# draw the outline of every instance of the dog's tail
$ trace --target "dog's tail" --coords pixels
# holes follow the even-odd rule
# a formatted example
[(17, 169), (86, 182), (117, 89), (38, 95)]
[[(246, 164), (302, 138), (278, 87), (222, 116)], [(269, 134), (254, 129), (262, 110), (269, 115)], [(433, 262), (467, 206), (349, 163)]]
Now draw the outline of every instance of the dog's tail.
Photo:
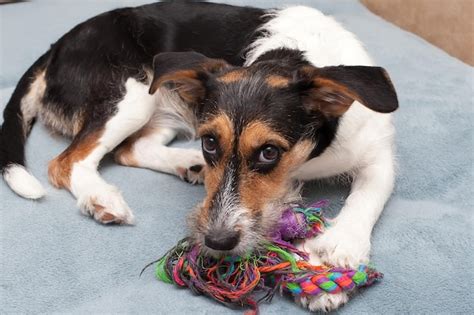
[(48, 51), (36, 61), (26, 72), (21, 78), (4, 110), (4, 121), (0, 128), (0, 171), (9, 187), (20, 196), (31, 199), (38, 199), (44, 196), (45, 190), (37, 179), (26, 170), (25, 165), (25, 152), (24, 148), (26, 139), (38, 113), (40, 107), (41, 97), (44, 93), (45, 88), (44, 77), (44, 70), (48, 61), (49, 55)]

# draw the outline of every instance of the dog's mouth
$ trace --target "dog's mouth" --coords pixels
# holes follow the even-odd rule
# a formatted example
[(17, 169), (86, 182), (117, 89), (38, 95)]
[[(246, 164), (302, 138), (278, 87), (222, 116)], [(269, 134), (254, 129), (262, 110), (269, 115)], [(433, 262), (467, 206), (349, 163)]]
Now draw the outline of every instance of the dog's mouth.
[[(262, 247), (267, 241), (268, 237), (268, 233), (261, 231), (261, 228), (257, 228), (259, 222), (255, 221), (251, 223), (246, 222), (246, 224), (238, 226), (238, 239), (234, 241), (234, 244), (226, 244), (226, 241), (219, 243), (214, 243), (210, 241), (207, 233), (202, 233), (200, 232), (192, 234), (190, 238), (193, 243), (199, 246), (204, 255), (211, 256), (216, 258), (224, 256), (243, 256)], [(229, 232), (218, 231), (218, 237), (225, 238), (229, 236)], [(231, 240), (227, 242), (233, 242)]]
[(214, 226), (211, 224), (200, 224), (196, 217), (202, 209), (202, 205), (198, 205), (195, 212), (190, 217), (191, 234), (190, 239), (193, 243), (198, 245), (205, 254), (215, 257), (229, 256), (243, 256), (258, 250), (264, 248), (272, 238), (276, 229), (278, 229), (278, 224), (283, 212), (290, 207), (301, 202), (302, 198), (300, 193), (303, 184), (298, 182), (294, 184), (284, 197), (266, 204), (258, 216), (252, 215), (252, 211), (244, 208), (239, 208), (237, 216), (232, 216), (229, 223), (226, 228), (219, 227), (211, 229), (207, 226)]

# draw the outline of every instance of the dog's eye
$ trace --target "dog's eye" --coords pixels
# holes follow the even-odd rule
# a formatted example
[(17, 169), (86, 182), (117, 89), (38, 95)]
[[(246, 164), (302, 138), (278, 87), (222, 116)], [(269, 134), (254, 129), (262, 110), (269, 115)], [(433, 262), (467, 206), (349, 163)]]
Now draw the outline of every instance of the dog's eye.
[(266, 145), (260, 152), (258, 160), (259, 163), (263, 163), (268, 164), (276, 162), (279, 158), (280, 154), (280, 152), (278, 148), (272, 145)]
[(276, 167), (280, 159), (282, 150), (278, 146), (268, 144), (263, 146), (258, 150), (256, 151), (254, 156), (250, 161), (250, 168), (260, 173), (265, 174), (269, 172)]
[(217, 153), (217, 146), (218, 146), (216, 138), (215, 138), (212, 136), (203, 136), (202, 139), (202, 147), (203, 151), (207, 153), (212, 155)]

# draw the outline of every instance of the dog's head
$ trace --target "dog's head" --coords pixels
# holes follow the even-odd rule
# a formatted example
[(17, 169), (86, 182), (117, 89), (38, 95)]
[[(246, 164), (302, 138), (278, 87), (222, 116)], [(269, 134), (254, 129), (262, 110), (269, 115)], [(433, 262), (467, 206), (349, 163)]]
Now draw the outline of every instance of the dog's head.
[(278, 58), (278, 53), (262, 57), (250, 67), (234, 67), (221, 60), (211, 59), (195, 52), (179, 53), (163, 53), (155, 57), (155, 75), (150, 90), (151, 94), (162, 85), (174, 89), (196, 114), (198, 121), (198, 134), (202, 141), (202, 151), (207, 164), (205, 174), (206, 198), (189, 219), (193, 237), (211, 253), (233, 252), (238, 254), (245, 252), (260, 243), (281, 215), (280, 209), (294, 194), (292, 172), (329, 143), (334, 135), (338, 118), (346, 112), (355, 100), (378, 112), (393, 112), (398, 106), (395, 92), (385, 71), (380, 67), (346, 66), (316, 68), (303, 61), (296, 51), (292, 57), (285, 51), (285, 58)]

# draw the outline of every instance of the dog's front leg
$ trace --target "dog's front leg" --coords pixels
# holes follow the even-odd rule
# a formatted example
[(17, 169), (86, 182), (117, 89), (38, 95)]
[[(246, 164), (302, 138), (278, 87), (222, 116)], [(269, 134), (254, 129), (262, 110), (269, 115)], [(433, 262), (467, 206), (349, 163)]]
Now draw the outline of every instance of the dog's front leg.
[[(324, 263), (336, 266), (343, 266), (355, 268), (361, 263), (367, 263), (369, 259), (370, 245), (370, 238), (372, 230), (387, 201), (391, 194), (394, 184), (394, 163), (391, 149), (387, 149), (377, 155), (371, 162), (366, 164), (357, 171), (352, 185), (351, 192), (345, 204), (337, 218), (333, 221), (330, 228), (320, 236), (306, 241), (302, 246), (310, 255), (311, 263), (316, 264)], [(322, 310), (327, 311), (337, 308), (348, 300), (347, 295), (343, 293), (332, 296), (327, 294), (301, 301), (311, 310)]]

